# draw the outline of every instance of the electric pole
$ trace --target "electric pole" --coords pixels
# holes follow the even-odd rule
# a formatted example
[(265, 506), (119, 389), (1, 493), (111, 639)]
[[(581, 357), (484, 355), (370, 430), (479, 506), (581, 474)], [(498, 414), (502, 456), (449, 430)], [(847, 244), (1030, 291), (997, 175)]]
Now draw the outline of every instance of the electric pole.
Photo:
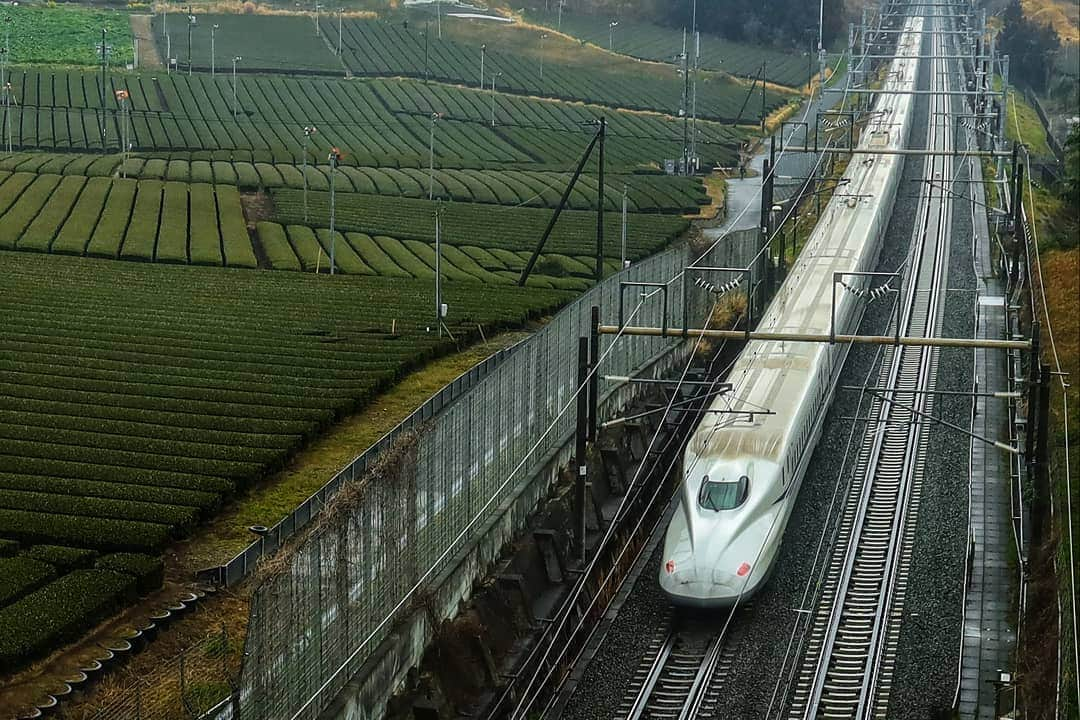
[(623, 188), (622, 201), (621, 234), (621, 258), (620, 269), (625, 269), (627, 266), (626, 254), (627, 246), (627, 187), (624, 183)]
[(432, 113), (431, 118), (431, 123), (429, 139), (429, 201), (433, 200), (434, 176), (434, 136), (436, 121), (443, 116), (439, 113)]
[(188, 75), (191, 76), (193, 67), (192, 48), (192, 28), (197, 24), (197, 19), (195, 15), (191, 14), (191, 6), (189, 5), (188, 10), (189, 14), (188, 18), (187, 49)]
[(101, 87), (100, 91), (101, 113), (101, 122), (102, 152), (106, 153), (107, 135), (107, 122), (106, 117), (107, 107), (106, 103), (107, 63), (107, 51), (106, 36), (107, 32), (106, 28), (102, 28), (100, 49), (101, 53)]
[(337, 53), (340, 57), (342, 54), (342, 41), (343, 17), (344, 7), (339, 8), (338, 15), (338, 36)]
[(211, 26), (211, 73), (212, 77), (216, 77), (216, 51), (215, 40), (216, 30), (220, 27), (217, 23)]
[(539, 78), (542, 84), (543, 78), (544, 56), (544, 42), (548, 37), (548, 33), (542, 33), (540, 36), (540, 47), (539, 70)]
[(308, 187), (307, 167), (308, 145), (311, 137), (317, 133), (317, 128), (313, 125), (303, 127), (304, 139), (302, 153), (303, 198), (303, 214), (305, 225), (308, 221)]
[(242, 56), (234, 56), (232, 63), (232, 84), (233, 106), (233, 113), (234, 123), (237, 119), (238, 113), (237, 90), (237, 64), (242, 60)]
[(119, 104), (122, 120), (121, 126), (122, 160), (121, 170), (123, 178), (126, 178), (126, 165), (128, 160), (129, 142), (129, 107), (128, 103), (130, 96), (128, 90), (124, 89), (119, 89), (115, 91), (115, 96)]
[(438, 337), (442, 338), (443, 315), (441, 291), (441, 208), (435, 208), (435, 298), (436, 324)]
[(482, 91), (484, 88), (484, 71), (486, 51), (486, 44), (482, 44), (481, 47), (480, 72), (480, 81), (479, 86)]
[(492, 129), (496, 126), (496, 79), (502, 76), (501, 71), (492, 75), (491, 88), (491, 115), (490, 120)]
[(337, 147), (332, 147), (328, 157), (330, 165), (330, 176), (329, 180), (330, 192), (330, 204), (329, 227), (331, 239), (330, 256), (330, 274), (334, 276), (336, 267), (336, 259), (335, 206), (335, 183), (336, 167), (342, 155)]

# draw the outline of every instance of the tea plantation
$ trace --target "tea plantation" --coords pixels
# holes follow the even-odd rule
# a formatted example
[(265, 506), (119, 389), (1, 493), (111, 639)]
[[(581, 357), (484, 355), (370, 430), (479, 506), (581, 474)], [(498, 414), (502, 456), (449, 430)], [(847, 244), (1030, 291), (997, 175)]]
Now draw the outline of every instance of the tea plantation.
[[(0, 493), (0, 563), (0, 659), (0, 669), (8, 670), (76, 632), (137, 591), (136, 581), (152, 563), (115, 552), (157, 556), (169, 541), (186, 533), (235, 492), (277, 467), (306, 439), (373, 396), (409, 368), (449, 347), (424, 329), (431, 321), (432, 284), (408, 278), (327, 278), (304, 274), (87, 262), (74, 258), (0, 252), (0, 315)], [(457, 338), (469, 337), (478, 324), (487, 328), (516, 324), (532, 314), (553, 309), (570, 297), (566, 292), (451, 282), (445, 284), (445, 298), (453, 309), (448, 326)]]
[[(441, 41), (409, 11), (378, 19), (347, 17), (342, 24), (342, 53), (336, 53), (336, 18), (271, 15), (198, 15), (192, 30), (192, 73), (187, 73), (186, 14), (169, 11), (165, 40), (160, 17), (135, 4), (129, 9), (8, 8), (21, 27), (4, 70), (12, 102), (0, 105), (0, 587), (0, 699), (26, 668), (161, 586), (167, 551), (339, 420), (370, 402), (408, 371), (485, 333), (554, 311), (594, 283), (599, 170), (595, 153), (585, 167), (525, 289), (515, 284), (602, 117), (606, 121), (603, 271), (620, 268), (623, 193), (627, 199), (627, 259), (641, 259), (685, 238), (692, 216), (712, 202), (700, 177), (667, 177), (662, 168), (684, 152), (683, 85), (674, 68), (603, 53), (565, 38), (540, 75), (535, 49), (514, 45), (515, 34), (498, 32), (485, 59), (488, 84), (478, 85), (474, 28), (449, 26)], [(698, 89), (697, 143), (703, 170), (736, 163), (739, 147), (755, 134), (761, 95), (749, 100), (750, 83), (707, 72)], [(441, 212), (439, 264), (454, 343), (428, 331), (435, 306), (435, 211)], [(112, 54), (104, 74), (95, 66), (93, 27), (107, 22)], [(793, 95), (774, 88), (765, 93), (768, 112), (785, 106)], [(132, 38), (146, 33), (138, 70), (122, 69), (133, 57)], [(215, 74), (210, 74), (209, 28), (217, 24)], [(330, 185), (335, 191), (334, 233), (330, 232)], [(335, 171), (328, 164), (332, 148), (342, 153)], [(326, 276), (333, 252), (336, 276)]]

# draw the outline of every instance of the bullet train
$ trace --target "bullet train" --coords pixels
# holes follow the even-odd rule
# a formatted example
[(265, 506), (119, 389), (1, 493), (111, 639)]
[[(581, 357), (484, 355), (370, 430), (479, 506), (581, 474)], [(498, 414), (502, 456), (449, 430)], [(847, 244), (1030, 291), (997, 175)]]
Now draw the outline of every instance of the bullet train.
[[(683, 454), (680, 502), (667, 529), (659, 573), (660, 588), (676, 606), (727, 607), (757, 592), (767, 582), (849, 345), (774, 341), (750, 341), (737, 358), (728, 378), (733, 390), (715, 399), (709, 408), (723, 413), (704, 413)], [(874, 271), (902, 173), (903, 154), (855, 154), (844, 175), (848, 183), (839, 186), (799, 258), (759, 324), (759, 330), (792, 333), (829, 333), (834, 272)], [(914, 94), (880, 94), (860, 141), (861, 148), (902, 149), (907, 144)], [(912, 91), (916, 87), (923, 18), (908, 17), (883, 88)], [(881, 283), (848, 276), (843, 282), (857, 293), (836, 289), (836, 333), (855, 333), (865, 307), (864, 291)]]

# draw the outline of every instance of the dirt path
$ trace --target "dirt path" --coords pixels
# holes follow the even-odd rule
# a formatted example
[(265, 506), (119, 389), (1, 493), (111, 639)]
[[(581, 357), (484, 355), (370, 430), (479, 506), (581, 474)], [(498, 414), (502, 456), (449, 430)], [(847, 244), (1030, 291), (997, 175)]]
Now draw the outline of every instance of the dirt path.
[(138, 40), (138, 56), (137, 63), (139, 68), (159, 68), (163, 67), (153, 35), (151, 24), (152, 15), (144, 14), (131, 14), (130, 21), (133, 33)]

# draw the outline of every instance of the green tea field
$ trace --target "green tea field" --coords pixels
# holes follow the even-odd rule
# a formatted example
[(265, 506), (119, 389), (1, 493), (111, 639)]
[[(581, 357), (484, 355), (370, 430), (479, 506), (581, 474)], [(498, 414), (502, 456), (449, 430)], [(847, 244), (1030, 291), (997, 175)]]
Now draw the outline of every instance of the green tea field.
[[(0, 575), (0, 709), (46, 694), (69, 673), (63, 662), (99, 623), (145, 608), (176, 587), (190, 588), (194, 570), (176, 557), (270, 485), (358, 411), (372, 411), (409, 371), (426, 374), (497, 330), (530, 327), (591, 287), (596, 279), (596, 211), (603, 210), (603, 274), (619, 272), (622, 255), (635, 262), (688, 239), (693, 218), (713, 217), (722, 190), (698, 177), (664, 174), (689, 144), (683, 80), (673, 65), (614, 54), (521, 22), (503, 29), (447, 19), (442, 38), (417, 8), (344, 15), (337, 53), (338, 18), (252, 5), (196, 7), (194, 24), (178, 6), (11, 6), (0, 10), (13, 29), (3, 68), (7, 102), (0, 101)], [(703, 173), (736, 164), (740, 148), (756, 136), (762, 108), (761, 88), (725, 72), (703, 72), (697, 90), (696, 143)], [(525, 288), (515, 287), (602, 118), (605, 122), (602, 204), (599, 151), (586, 162)], [(788, 106), (798, 95), (771, 85), (763, 99), (766, 114)], [(445, 336), (433, 331), (437, 271), (447, 309)], [(296, 503), (291, 497), (259, 520), (271, 526)], [(97, 66), (101, 27), (106, 27), (107, 67)], [(304, 480), (316, 488), (330, 478), (321, 469)], [(410, 412), (431, 393), (398, 401)], [(479, 45), (484, 44), (485, 83), (479, 88)], [(71, 717), (88, 717), (76, 697)]]
[[(152, 586), (157, 557), (168, 542), (187, 533), (237, 491), (280, 465), (304, 440), (369, 399), (408, 368), (447, 349), (447, 342), (424, 330), (431, 323), (432, 284), (410, 278), (326, 278), (303, 274), (94, 262), (73, 258), (2, 252), (0, 347), (0, 555), (0, 625), (0, 669), (8, 671), (80, 632), (110, 609), (135, 596), (137, 577)], [(453, 312), (448, 326), (457, 337), (467, 337), (479, 325), (492, 329), (556, 307), (569, 297), (565, 292), (448, 282), (444, 291)]]

